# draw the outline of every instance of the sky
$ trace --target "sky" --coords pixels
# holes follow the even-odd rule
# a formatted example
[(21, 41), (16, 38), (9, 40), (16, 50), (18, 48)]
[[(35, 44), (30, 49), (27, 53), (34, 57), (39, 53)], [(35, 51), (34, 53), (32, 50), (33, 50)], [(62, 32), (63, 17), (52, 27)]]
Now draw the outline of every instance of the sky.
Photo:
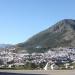
[(43, 30), (48, 28), (49, 27), (50, 27), (57, 22), (63, 19), (75, 19), (75, 0), (0, 0), (0, 44), (15, 44), (23, 42), (27, 40), (34, 35)]

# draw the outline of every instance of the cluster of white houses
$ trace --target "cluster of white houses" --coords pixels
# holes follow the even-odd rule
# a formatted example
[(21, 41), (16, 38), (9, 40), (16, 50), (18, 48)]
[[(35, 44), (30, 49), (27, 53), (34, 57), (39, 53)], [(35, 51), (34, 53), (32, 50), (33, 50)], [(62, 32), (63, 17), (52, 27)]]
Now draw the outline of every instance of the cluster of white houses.
[(75, 48), (53, 48), (48, 50), (47, 52), (43, 53), (34, 53), (30, 54), (27, 52), (25, 51), (27, 50), (21, 50), (21, 51), (16, 53), (15, 50), (15, 48), (11, 48), (13, 49), (8, 49), (0, 50), (0, 67), (7, 66), (10, 68), (13, 66), (11, 65), (17, 65), (17, 66), (21, 65), (25, 65), (27, 62), (36, 64), (40, 64), (40, 63), (44, 62), (45, 64), (43, 68), (45, 70), (47, 70), (52, 69), (50, 70), (58, 69), (62, 69), (61, 65), (63, 64), (64, 68), (66, 69), (70, 68), (68, 69), (74, 69), (75, 67), (73, 64), (75, 63)]

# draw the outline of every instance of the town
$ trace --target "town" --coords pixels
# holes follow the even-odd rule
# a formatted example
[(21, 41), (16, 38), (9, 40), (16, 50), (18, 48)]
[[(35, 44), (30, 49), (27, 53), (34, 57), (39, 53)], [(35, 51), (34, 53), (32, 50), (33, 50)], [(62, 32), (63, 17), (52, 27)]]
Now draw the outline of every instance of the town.
[(65, 48), (61, 47), (59, 48), (52, 48), (47, 51), (43, 53), (39, 53), (33, 52), (35, 53), (29, 53), (25, 50), (21, 50), (16, 52), (15, 48), (9, 48), (1, 50), (0, 51), (0, 69), (28, 69), (35, 70), (33, 69), (40, 70), (38, 69), (43, 70), (58, 70), (67, 69), (65, 70), (70, 69), (75, 69), (75, 48)]

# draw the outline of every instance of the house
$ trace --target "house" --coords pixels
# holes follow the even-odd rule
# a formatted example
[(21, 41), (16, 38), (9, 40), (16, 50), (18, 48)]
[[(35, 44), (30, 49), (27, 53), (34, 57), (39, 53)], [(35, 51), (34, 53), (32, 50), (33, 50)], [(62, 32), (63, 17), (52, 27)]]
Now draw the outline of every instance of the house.
[(66, 67), (64, 68), (68, 69), (70, 64), (69, 63), (67, 63), (63, 65)]

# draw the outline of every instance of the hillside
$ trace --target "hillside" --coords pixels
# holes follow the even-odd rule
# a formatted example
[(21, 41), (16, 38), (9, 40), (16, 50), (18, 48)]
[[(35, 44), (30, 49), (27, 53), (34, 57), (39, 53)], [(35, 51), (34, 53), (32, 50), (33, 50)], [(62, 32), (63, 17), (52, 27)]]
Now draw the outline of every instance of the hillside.
[(17, 44), (16, 47), (19, 47), (21, 49), (26, 49), (32, 51), (36, 51), (36, 49), (44, 48), (48, 48), (61, 47), (75, 47), (75, 20), (69, 19), (66, 19), (62, 20), (53, 25), (51, 25), (53, 26), (35, 35), (29, 39), (25, 42)]

